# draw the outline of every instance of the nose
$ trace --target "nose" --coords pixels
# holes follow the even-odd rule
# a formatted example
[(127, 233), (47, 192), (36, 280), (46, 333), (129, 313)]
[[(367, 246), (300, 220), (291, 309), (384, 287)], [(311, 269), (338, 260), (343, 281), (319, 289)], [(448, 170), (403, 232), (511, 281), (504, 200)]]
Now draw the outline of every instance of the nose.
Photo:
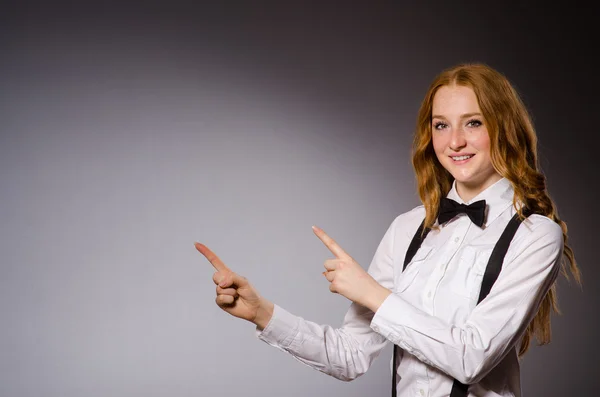
[(449, 145), (450, 148), (455, 151), (459, 151), (461, 149), (466, 146), (466, 141), (464, 132), (462, 128), (458, 127), (459, 128), (453, 128), (451, 132), (450, 140)]

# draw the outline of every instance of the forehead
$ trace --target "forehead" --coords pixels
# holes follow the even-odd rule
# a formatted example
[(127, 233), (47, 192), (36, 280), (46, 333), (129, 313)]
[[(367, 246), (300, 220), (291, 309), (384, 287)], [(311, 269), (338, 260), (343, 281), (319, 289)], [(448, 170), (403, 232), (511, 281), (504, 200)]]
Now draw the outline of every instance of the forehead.
[(480, 112), (477, 97), (473, 90), (470, 87), (461, 85), (447, 85), (439, 88), (434, 96), (432, 106), (432, 114), (437, 115), (447, 115)]

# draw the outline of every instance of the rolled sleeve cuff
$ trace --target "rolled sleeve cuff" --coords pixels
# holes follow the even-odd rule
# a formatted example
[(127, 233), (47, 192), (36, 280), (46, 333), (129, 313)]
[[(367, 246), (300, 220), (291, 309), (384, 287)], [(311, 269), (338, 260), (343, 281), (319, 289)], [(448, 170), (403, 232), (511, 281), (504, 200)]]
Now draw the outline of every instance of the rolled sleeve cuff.
[(271, 345), (287, 348), (293, 341), (298, 332), (300, 319), (296, 316), (275, 304), (272, 317), (265, 328), (261, 331), (258, 327), (254, 330), (257, 338)]
[(373, 316), (370, 326), (373, 330), (386, 338), (393, 343), (402, 347), (406, 350), (410, 350), (409, 334), (405, 327), (411, 328), (411, 319), (414, 312), (415, 308), (398, 295), (392, 293), (386, 298)]

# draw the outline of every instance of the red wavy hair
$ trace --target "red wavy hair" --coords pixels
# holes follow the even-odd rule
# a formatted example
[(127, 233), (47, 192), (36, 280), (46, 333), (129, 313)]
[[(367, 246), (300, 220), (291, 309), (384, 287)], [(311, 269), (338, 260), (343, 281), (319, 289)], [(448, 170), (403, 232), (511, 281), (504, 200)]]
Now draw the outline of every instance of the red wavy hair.
[[(546, 216), (559, 224), (563, 232), (564, 250), (561, 265), (562, 274), (569, 280), (569, 273), (581, 284), (581, 279), (572, 248), (567, 243), (567, 224), (559, 218), (556, 206), (547, 191), (546, 179), (539, 166), (537, 152), (537, 136), (529, 113), (515, 89), (504, 75), (485, 64), (461, 64), (441, 72), (432, 82), (421, 105), (418, 115), (412, 150), (412, 162), (416, 176), (419, 196), (426, 210), (425, 226), (429, 228), (434, 228), (441, 198), (446, 196), (453, 184), (453, 177), (440, 163), (435, 154), (432, 143), (432, 107), (433, 99), (438, 89), (443, 86), (457, 85), (469, 87), (474, 91), (488, 130), (490, 141), (490, 152), (492, 164), (497, 172), (511, 182), (514, 189), (513, 205), (522, 218), (524, 209), (519, 203), (534, 213)], [(551, 329), (550, 318), (551, 312), (560, 313), (555, 283), (544, 298), (539, 310), (535, 317), (528, 326), (519, 348), (519, 357), (529, 349), (531, 339), (535, 336), (541, 346), (551, 341)]]

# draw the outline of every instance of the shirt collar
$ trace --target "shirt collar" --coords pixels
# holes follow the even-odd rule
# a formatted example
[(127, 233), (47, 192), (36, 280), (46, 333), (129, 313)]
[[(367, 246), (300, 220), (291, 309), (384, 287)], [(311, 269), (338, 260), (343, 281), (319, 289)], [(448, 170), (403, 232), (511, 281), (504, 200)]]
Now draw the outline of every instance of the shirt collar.
[(467, 202), (463, 201), (458, 194), (456, 188), (456, 180), (453, 181), (452, 187), (447, 196), (449, 198), (459, 203), (465, 204), (469, 204), (481, 200), (486, 200), (486, 216), (485, 225), (486, 227), (502, 213), (507, 208), (513, 204), (514, 191), (512, 185), (509, 180), (504, 177), (481, 192), (476, 196)]

